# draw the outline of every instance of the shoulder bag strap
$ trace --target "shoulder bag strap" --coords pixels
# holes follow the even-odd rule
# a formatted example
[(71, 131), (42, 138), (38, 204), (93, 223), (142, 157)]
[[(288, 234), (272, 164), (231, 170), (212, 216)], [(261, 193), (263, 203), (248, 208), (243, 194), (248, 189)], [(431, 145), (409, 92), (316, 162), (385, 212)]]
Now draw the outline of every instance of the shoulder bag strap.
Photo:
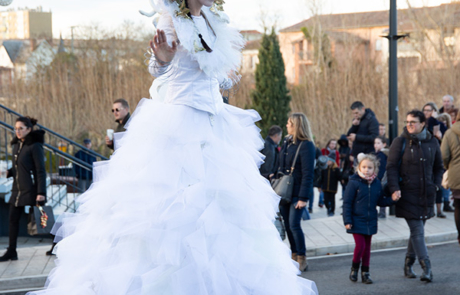
[(290, 174), (291, 176), (293, 173), (294, 169), (298, 156), (301, 146), (303, 142), (302, 141), (299, 145), (295, 155), (291, 169)]

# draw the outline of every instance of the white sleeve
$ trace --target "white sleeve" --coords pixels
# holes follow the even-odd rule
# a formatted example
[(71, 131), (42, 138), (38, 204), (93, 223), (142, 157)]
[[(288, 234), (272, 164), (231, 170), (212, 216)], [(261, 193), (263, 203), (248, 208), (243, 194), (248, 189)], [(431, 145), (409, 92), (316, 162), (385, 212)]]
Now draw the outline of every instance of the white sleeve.
[[(172, 41), (174, 40), (178, 43), (177, 37), (172, 20), (172, 17), (166, 13), (161, 15), (156, 29), (160, 29), (164, 31), (169, 45), (172, 46)], [(158, 77), (169, 71), (171, 64), (163, 65), (163, 66), (158, 63), (153, 54), (150, 58), (149, 65), (149, 71), (152, 76)]]

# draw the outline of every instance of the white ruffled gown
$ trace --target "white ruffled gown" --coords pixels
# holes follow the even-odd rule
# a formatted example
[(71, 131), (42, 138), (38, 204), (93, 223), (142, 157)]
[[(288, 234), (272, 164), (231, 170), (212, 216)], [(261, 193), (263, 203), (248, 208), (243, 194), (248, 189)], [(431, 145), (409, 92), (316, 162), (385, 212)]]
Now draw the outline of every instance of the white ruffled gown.
[[(298, 265), (291, 260), (290, 250), (281, 240), (273, 223), (279, 200), (267, 181), (260, 176), (258, 168), (264, 157), (258, 152), (264, 145), (255, 122), (260, 119), (257, 112), (244, 110), (222, 103), (217, 79), (208, 77), (190, 57), (180, 49), (176, 56), (179, 61), (176, 68), (163, 75), (169, 77), (167, 85), (163, 88), (164, 102), (154, 99), (142, 99), (127, 125), (127, 130), (117, 143), (118, 147), (111, 159), (96, 166), (94, 171), (95, 181), (89, 190), (79, 198), (80, 205), (77, 213), (64, 216), (56, 236), (65, 238), (57, 244), (56, 267), (49, 276), (45, 290), (30, 294), (65, 295), (281, 295), (297, 295), (318, 294), (314, 282), (299, 277)], [(206, 24), (199, 18), (194, 18), (199, 28)], [(203, 31), (205, 39), (213, 37)]]

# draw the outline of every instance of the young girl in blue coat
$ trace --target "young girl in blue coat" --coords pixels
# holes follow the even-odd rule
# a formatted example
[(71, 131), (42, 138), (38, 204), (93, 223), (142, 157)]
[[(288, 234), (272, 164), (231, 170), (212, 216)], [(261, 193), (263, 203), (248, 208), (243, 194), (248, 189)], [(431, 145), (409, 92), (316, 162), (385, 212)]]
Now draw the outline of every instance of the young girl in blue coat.
[(371, 244), (372, 235), (377, 234), (377, 224), (378, 216), (376, 206), (389, 206), (399, 199), (399, 197), (389, 198), (384, 197), (380, 180), (377, 178), (379, 162), (375, 155), (367, 154), (359, 154), (357, 158), (358, 162), (356, 169), (356, 174), (351, 176), (343, 198), (343, 218), (345, 227), (348, 233), (352, 233), (355, 241), (355, 247), (352, 266), (350, 276), (351, 281), (356, 282), (358, 278), (358, 271), (362, 262), (361, 271), (362, 282), (368, 284), (372, 284), (369, 271)]

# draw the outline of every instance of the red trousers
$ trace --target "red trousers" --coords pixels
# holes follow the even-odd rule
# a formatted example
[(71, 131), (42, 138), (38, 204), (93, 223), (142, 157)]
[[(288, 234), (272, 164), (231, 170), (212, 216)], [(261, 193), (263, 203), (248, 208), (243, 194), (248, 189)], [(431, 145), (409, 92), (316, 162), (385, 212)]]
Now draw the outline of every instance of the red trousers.
[(368, 235), (358, 234), (354, 233), (353, 235), (355, 242), (355, 246), (353, 258), (353, 263), (357, 264), (362, 263), (362, 266), (369, 267), (370, 263), (371, 245), (372, 235)]

